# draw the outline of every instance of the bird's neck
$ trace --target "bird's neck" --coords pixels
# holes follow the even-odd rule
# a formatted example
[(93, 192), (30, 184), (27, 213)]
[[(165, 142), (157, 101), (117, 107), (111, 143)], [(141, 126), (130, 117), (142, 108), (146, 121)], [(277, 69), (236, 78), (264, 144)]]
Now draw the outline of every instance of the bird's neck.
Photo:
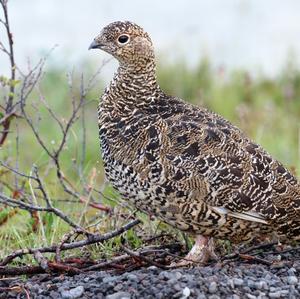
[(137, 88), (140, 89), (139, 83), (140, 84), (148, 83), (146, 85), (146, 87), (150, 89), (158, 87), (157, 86), (156, 75), (156, 65), (154, 60), (152, 60), (146, 63), (141, 63), (141, 65), (137, 63), (135, 64), (129, 64), (123, 65), (125, 64), (120, 63), (117, 73), (118, 79), (118, 81), (124, 83), (125, 81), (127, 85), (132, 87), (136, 84), (138, 84)]
[(115, 107), (128, 108), (133, 108), (142, 105), (146, 105), (154, 98), (157, 93), (159, 89), (156, 78), (156, 67), (154, 61), (150, 61), (141, 67), (137, 65), (124, 65), (121, 63), (116, 74), (111, 82), (109, 87), (106, 92), (103, 99), (109, 102)]

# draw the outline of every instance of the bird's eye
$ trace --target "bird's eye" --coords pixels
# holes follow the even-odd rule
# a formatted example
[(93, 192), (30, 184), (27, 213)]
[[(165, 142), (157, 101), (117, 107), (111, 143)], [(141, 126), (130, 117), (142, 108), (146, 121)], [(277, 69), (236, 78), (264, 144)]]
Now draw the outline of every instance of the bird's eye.
[(129, 40), (129, 36), (124, 34), (122, 36), (121, 34), (118, 38), (118, 42), (121, 44), (124, 44), (128, 42)]

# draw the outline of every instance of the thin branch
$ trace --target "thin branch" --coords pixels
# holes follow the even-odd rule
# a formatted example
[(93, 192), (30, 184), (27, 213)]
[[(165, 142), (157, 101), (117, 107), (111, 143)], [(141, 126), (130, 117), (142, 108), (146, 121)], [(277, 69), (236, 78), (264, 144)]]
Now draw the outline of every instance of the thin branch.
[(44, 186), (42, 181), (39, 176), (38, 169), (33, 165), (33, 171), (34, 175), (26, 175), (12, 168), (0, 161), (0, 165), (2, 165), (13, 172), (28, 179), (34, 180), (38, 184), (37, 189), (41, 190), (43, 200), (46, 202), (46, 207), (42, 207), (36, 204), (32, 204), (26, 203), (22, 200), (17, 200), (4, 195), (0, 193), (0, 203), (6, 204), (13, 207), (17, 207), (29, 211), (43, 211), (52, 212), (63, 220), (67, 223), (72, 227), (76, 229), (84, 230), (83, 228), (75, 223), (66, 215), (62, 211), (58, 209), (53, 206)]
[[(8, 41), (9, 49), (7, 50), (1, 42), (1, 50), (7, 54), (9, 58), (10, 64), (10, 72), (11, 70), (10, 78), (9, 91), (8, 98), (6, 103), (5, 112), (6, 114), (10, 114), (12, 112), (12, 108), (15, 95), (15, 72), (16, 70), (14, 54), (13, 40), (13, 36), (10, 30), (10, 27), (8, 15), (8, 10), (7, 1), (3, 0), (0, 1), (3, 10), (4, 16), (4, 21), (2, 21), (6, 29), (6, 33)], [(11, 118), (9, 117), (2, 123), (3, 127), (3, 131), (2, 134), (0, 138), (0, 146), (3, 145), (8, 135), (11, 122)]]
[[(108, 260), (95, 261), (90, 259), (70, 258), (57, 262), (49, 261), (42, 257), (40, 252), (35, 253), (39, 262), (39, 266), (20, 266), (16, 267), (12, 266), (0, 266), (0, 275), (20, 275), (57, 272), (55, 273), (64, 273), (75, 274), (98, 270), (104, 270), (115, 269), (119, 271), (127, 271), (134, 268), (138, 268), (142, 267), (146, 264), (154, 265), (153, 262), (157, 264), (157, 267), (163, 268), (167, 267), (164, 264), (169, 261), (166, 258), (173, 255), (170, 250), (178, 249), (179, 243), (168, 244), (155, 246), (146, 246), (135, 251), (129, 250), (130, 254), (124, 254), (113, 257)], [(145, 259), (141, 263), (141, 257)], [(163, 264), (160, 262), (163, 260)], [(40, 265), (42, 261), (43, 265)]]
[(5, 163), (4, 164), (1, 160), (0, 163), (1, 166), (6, 168), (12, 172), (22, 177), (24, 177), (28, 179), (31, 179), (36, 180), (36, 177), (35, 177), (31, 175), (27, 175), (13, 168)]
[[(59, 250), (68, 250), (78, 248), (89, 245), (97, 243), (101, 243), (105, 241), (115, 237), (130, 229), (140, 223), (140, 219), (136, 219), (124, 225), (118, 229), (114, 230), (103, 235), (97, 234), (93, 235), (89, 234), (86, 239), (70, 243), (66, 243), (61, 246)], [(30, 254), (34, 254), (34, 252), (39, 251), (40, 253), (51, 252), (56, 252), (57, 248), (60, 244), (58, 245), (49, 246), (38, 248), (31, 248), (18, 250), (14, 252), (6, 257), (0, 262), (0, 266), (5, 266), (16, 258), (19, 257)]]
[[(84, 106), (83, 104), (81, 113), (82, 125), (82, 150), (79, 170), (81, 179), (83, 176), (83, 174), (84, 164), (86, 156), (86, 125), (85, 108), (85, 104)], [(83, 98), (85, 93), (84, 90), (84, 85), (83, 76), (81, 76), (81, 80), (80, 91), (81, 97)]]
[(153, 265), (159, 268), (166, 269), (167, 269), (167, 267), (161, 264), (156, 262), (156, 261), (150, 259), (139, 253), (133, 251), (123, 245), (120, 245), (121, 249), (123, 249), (126, 253), (135, 258), (143, 261), (147, 263), (148, 264)]

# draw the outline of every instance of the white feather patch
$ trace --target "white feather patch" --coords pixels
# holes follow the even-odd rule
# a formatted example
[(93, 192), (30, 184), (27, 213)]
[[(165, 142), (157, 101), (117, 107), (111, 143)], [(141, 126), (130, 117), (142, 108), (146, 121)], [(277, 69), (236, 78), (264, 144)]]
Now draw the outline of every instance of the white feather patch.
[(231, 217), (233, 217), (244, 220), (261, 223), (266, 224), (268, 224), (267, 220), (261, 215), (256, 212), (252, 211), (243, 212), (241, 213), (237, 212), (233, 212), (223, 207), (212, 207), (213, 210), (221, 214), (225, 214)]

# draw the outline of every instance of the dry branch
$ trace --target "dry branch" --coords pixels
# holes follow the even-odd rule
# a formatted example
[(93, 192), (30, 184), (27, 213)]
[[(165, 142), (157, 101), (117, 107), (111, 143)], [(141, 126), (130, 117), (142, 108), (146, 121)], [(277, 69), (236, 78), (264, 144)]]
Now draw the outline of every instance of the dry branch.
[(6, 102), (4, 110), (5, 114), (1, 120), (1, 125), (3, 126), (3, 130), (1, 133), (0, 142), (0, 146), (3, 145), (8, 135), (11, 123), (12, 117), (16, 114), (13, 110), (13, 103), (15, 95), (15, 79), (16, 73), (15, 75), (16, 70), (14, 54), (13, 40), (13, 36), (10, 27), (8, 12), (7, 0), (0, 0), (0, 4), (1, 4), (4, 15), (4, 20), (1, 21), (5, 28), (8, 41), (8, 50), (0, 40), (0, 50), (8, 56), (10, 64), (10, 69), (9, 90), (8, 96), (5, 102)]
[(141, 262), (145, 262), (146, 264), (153, 265), (160, 268), (165, 269), (167, 269), (167, 267), (157, 262), (146, 257), (142, 254), (138, 252), (133, 252), (135, 251), (131, 250), (123, 245), (121, 245), (121, 249), (122, 249), (129, 255)]
[[(108, 61), (104, 61), (98, 70), (86, 82), (81, 75), (79, 91), (75, 86), (72, 73), (69, 77), (70, 106), (71, 110), (68, 117), (63, 117), (50, 106), (51, 100), (45, 97), (39, 84), (44, 74), (44, 66), (48, 55), (40, 60), (34, 67), (29, 67), (28, 72), (23, 72), (16, 66), (14, 57), (13, 38), (10, 28), (7, 6), (8, 0), (0, 0), (1, 7), (4, 13), (4, 19), (0, 21), (5, 28), (8, 42), (7, 48), (2, 40), (0, 43), (0, 49), (10, 60), (10, 78), (1, 78), (1, 83), (5, 90), (4, 104), (0, 106), (0, 147), (3, 146), (8, 136), (14, 136), (16, 141), (16, 149), (17, 157), (10, 157), (0, 161), (0, 166), (5, 172), (3, 181), (6, 187), (0, 190), (0, 205), (4, 207), (11, 207), (28, 211), (35, 220), (34, 228), (40, 225), (43, 241), (46, 240), (43, 219), (40, 212), (51, 213), (64, 221), (74, 230), (61, 239), (60, 244), (35, 248), (21, 249), (11, 253), (0, 261), (0, 274), (12, 274), (44, 272), (52, 271), (74, 273), (79, 271), (76, 266), (62, 264), (61, 251), (78, 248), (108, 240), (137, 225), (141, 221), (135, 220), (117, 229), (102, 235), (89, 233), (69, 216), (55, 206), (49, 187), (45, 179), (46, 175), (42, 173), (42, 167), (32, 164), (30, 170), (19, 170), (19, 126), (30, 130), (31, 135), (47, 158), (47, 162), (56, 174), (54, 181), (67, 196), (67, 200), (71, 200), (108, 212), (112, 212), (109, 208), (102, 206), (94, 189), (94, 183), (88, 182), (83, 171), (86, 157), (86, 122), (85, 107), (88, 102), (86, 98), (88, 93), (94, 85), (99, 74)], [(82, 126), (81, 155), (77, 171), (80, 179), (80, 184), (74, 184), (65, 171), (62, 154), (68, 142), (73, 126), (80, 118)], [(41, 105), (43, 110), (47, 111), (53, 126), (58, 127), (59, 138), (55, 147), (46, 143), (46, 136), (42, 136), (39, 127)], [(8, 268), (8, 264), (16, 259), (31, 254), (39, 266), (23, 266), (15, 268)], [(55, 253), (55, 261), (49, 261), (43, 254), (46, 253)], [(30, 100), (34, 90), (38, 92), (38, 104)], [(75, 234), (83, 234), (85, 238), (79, 241), (70, 238)], [(15, 178), (14, 182), (4, 181), (5, 178), (11, 175)], [(12, 131), (11, 119), (15, 119), (16, 131)], [(19, 82), (15, 77), (19, 76)], [(22, 118), (22, 124), (18, 120)], [(17, 81), (19, 85), (16, 90)]]
[(163, 245), (145, 247), (134, 251), (126, 248), (129, 253), (124, 254), (113, 257), (108, 260), (92, 261), (78, 258), (66, 259), (59, 262), (48, 261), (47, 267), (39, 265), (40, 266), (0, 266), (0, 275), (28, 275), (44, 273), (46, 272), (51, 273), (66, 273), (72, 275), (84, 272), (99, 270), (108, 270), (127, 271), (131, 269), (141, 268), (142, 267), (152, 265), (165, 269), (165, 265), (169, 263), (168, 259), (174, 255), (171, 251), (177, 250), (176, 252), (181, 249), (181, 245), (178, 243), (172, 243)]
[(135, 226), (140, 223), (140, 220), (136, 219), (117, 229), (102, 235), (98, 234), (88, 234), (86, 239), (70, 243), (66, 243), (62, 244), (37, 248), (31, 248), (18, 250), (12, 253), (6, 257), (0, 262), (0, 266), (5, 266), (16, 258), (19, 257), (30, 254), (35, 254), (35, 252), (46, 253), (52, 253), (56, 252), (59, 246), (61, 251), (73, 249), (78, 248), (85, 246), (103, 242), (112, 238), (119, 235)]

